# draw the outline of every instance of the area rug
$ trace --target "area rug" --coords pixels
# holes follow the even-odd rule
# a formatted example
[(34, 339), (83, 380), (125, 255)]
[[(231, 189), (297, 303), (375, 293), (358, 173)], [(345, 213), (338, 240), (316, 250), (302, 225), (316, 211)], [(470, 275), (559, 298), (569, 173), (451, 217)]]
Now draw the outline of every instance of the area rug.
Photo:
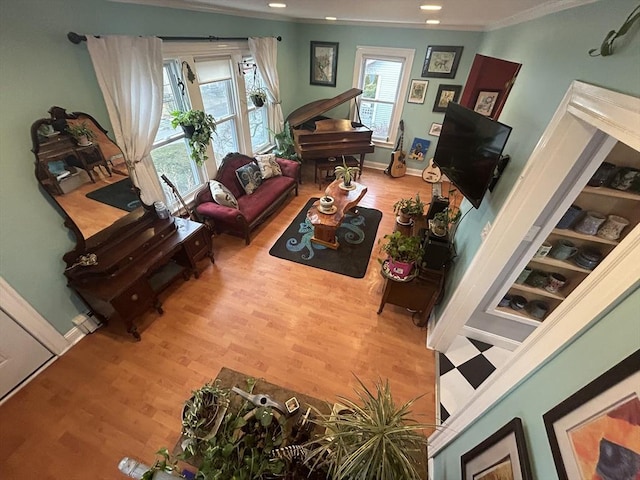
[(86, 194), (86, 197), (111, 206), (130, 212), (141, 206), (141, 202), (133, 189), (132, 182), (128, 177), (122, 180)]
[(313, 227), (307, 218), (307, 211), (318, 198), (311, 198), (269, 251), (270, 255), (298, 263), (356, 278), (363, 278), (366, 272), (379, 223), (383, 214), (378, 210), (362, 207), (356, 207), (356, 214), (348, 213), (342, 224), (337, 230), (339, 248), (335, 250), (310, 242), (313, 235)]

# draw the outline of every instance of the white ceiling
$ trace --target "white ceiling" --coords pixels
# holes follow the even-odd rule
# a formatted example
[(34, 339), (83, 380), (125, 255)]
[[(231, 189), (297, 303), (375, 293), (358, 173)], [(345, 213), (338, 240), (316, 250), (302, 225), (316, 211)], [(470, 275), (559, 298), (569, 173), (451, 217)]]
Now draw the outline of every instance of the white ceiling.
[[(285, 9), (273, 9), (268, 6), (269, 0), (111, 0), (118, 2), (162, 6), (181, 9), (221, 13), (248, 17), (316, 23), (331, 23), (357, 25), (377, 25), (407, 28), (426, 28), (468, 30), (490, 30), (518, 23), (559, 11), (594, 2), (595, 0), (401, 0), (275, 0), (287, 4)], [(436, 4), (444, 7), (438, 12), (427, 12), (419, 9), (420, 4)], [(441, 21), (440, 26), (425, 25), (427, 19), (437, 19)], [(325, 21), (326, 16), (338, 17), (336, 22)]]

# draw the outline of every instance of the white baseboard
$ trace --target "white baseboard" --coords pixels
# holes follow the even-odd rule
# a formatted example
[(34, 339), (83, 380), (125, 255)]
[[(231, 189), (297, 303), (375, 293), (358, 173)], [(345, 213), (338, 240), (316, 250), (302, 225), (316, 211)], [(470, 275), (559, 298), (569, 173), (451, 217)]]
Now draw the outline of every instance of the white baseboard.
[(85, 337), (86, 333), (82, 331), (79, 327), (74, 327), (64, 335), (64, 336), (70, 344), (65, 351), (61, 353), (64, 354), (69, 349)]
[(460, 334), (466, 337), (480, 341), (511, 351), (515, 351), (519, 347), (521, 343), (514, 340), (481, 330), (465, 325), (461, 330)]

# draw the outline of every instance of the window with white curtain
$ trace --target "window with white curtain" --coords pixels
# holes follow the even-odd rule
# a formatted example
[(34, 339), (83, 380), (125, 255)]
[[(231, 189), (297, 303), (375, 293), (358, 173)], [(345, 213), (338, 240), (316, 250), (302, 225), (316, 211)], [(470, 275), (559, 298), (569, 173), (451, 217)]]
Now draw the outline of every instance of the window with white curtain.
[(357, 47), (356, 54), (353, 85), (364, 91), (359, 98), (360, 105), (359, 112), (359, 119), (354, 109), (352, 120), (359, 121), (373, 130), (372, 138), (375, 143), (385, 145), (394, 145), (410, 78), (410, 73), (415, 51), (410, 49), (371, 47)]
[[(163, 44), (165, 54), (163, 111), (160, 125), (151, 154), (158, 176), (165, 174), (187, 200), (204, 183), (215, 174), (216, 168), (227, 153), (237, 151), (251, 155), (264, 151), (271, 147), (267, 110), (266, 106), (259, 108), (254, 106), (246, 93), (255, 81), (264, 86), (258, 71), (255, 77), (253, 67), (249, 72), (247, 66), (253, 64), (246, 43), (227, 46), (195, 44)], [(217, 126), (207, 160), (203, 166), (197, 166), (189, 155), (189, 145), (181, 129), (174, 129), (171, 125), (171, 112), (175, 110), (185, 111), (190, 109), (198, 109), (210, 114), (215, 118)], [(161, 181), (168, 199), (175, 198), (169, 188)], [(194, 73), (195, 79), (192, 83), (188, 77), (189, 69)]]

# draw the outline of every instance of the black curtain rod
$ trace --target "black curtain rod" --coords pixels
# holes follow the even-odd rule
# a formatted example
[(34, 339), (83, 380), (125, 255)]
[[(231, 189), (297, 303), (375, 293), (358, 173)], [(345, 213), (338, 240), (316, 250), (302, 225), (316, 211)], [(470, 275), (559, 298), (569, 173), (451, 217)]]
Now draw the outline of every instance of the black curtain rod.
[[(159, 36), (159, 38), (165, 41), (208, 41), (212, 42), (217, 41), (233, 41), (248, 40), (248, 37), (220, 37), (212, 36), (202, 37), (180, 36)], [(70, 32), (66, 35), (70, 42), (77, 44), (87, 40), (86, 35), (78, 34), (74, 32)], [(280, 35), (275, 38), (279, 41), (283, 40)]]

